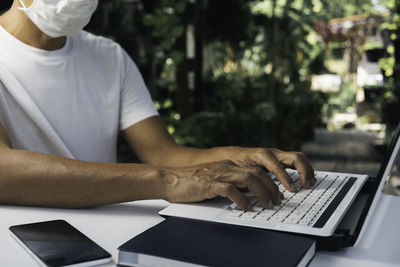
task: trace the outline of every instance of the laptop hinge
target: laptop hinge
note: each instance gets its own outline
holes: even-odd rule
[[[346,229],[337,229],[333,235],[328,237],[316,237],[316,248],[317,250],[321,250],[336,251],[344,247],[348,247],[353,245],[354,244],[354,240],[353,236],[350,235],[350,230]]]

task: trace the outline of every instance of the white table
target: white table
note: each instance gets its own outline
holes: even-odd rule
[[[149,201],[140,201],[123,204],[113,205],[89,209],[74,210],[8,206],[0,206],[0,267],[38,266],[35,262],[11,236],[7,227],[12,225],[58,219],[63,219],[69,222],[113,255],[113,263],[104,266],[115,266],[118,256],[118,246],[147,229],[162,221],[162,217],[158,216],[158,212],[169,204],[159,199]],[[400,198],[387,195],[383,195],[377,207],[377,211],[367,229],[366,234],[357,247],[344,249],[337,252],[318,252],[309,266],[349,266],[353,267],[384,266],[400,266]]]
[[[89,209],[57,209],[28,207],[6,206],[0,206],[0,267],[33,267],[38,266],[37,264],[14,239],[9,233],[8,227],[12,225],[58,219],[64,219],[97,243],[112,255],[114,262],[105,266],[115,266],[118,259],[118,247],[133,237],[164,220],[162,217],[158,216],[158,211],[168,206],[168,202],[160,200],[152,200],[148,201],[140,201],[123,204],[105,206]]]
[[[322,266],[326,267],[335,266],[368,267],[396,266],[400,266],[400,197],[382,194],[374,213],[362,237],[355,247],[351,247],[334,252],[318,252],[310,264],[310,267]]]

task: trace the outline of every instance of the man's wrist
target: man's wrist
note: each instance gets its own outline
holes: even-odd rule
[[[143,192],[142,190],[141,199],[160,199],[167,200],[167,183],[165,177],[165,171],[163,167],[154,166],[148,165],[149,169],[147,169],[140,179],[144,179]],[[137,176],[137,172],[133,175]]]
[[[243,148],[236,146],[228,146],[224,147],[219,147],[213,148],[218,156],[218,159],[216,160],[229,160],[237,164],[237,160],[236,160]]]
[[[179,176],[177,172],[174,168],[166,167],[162,167],[158,169],[159,180],[158,184],[160,188],[158,189],[160,196],[160,198],[170,202],[173,202],[174,198],[174,193],[177,186],[179,182]]]

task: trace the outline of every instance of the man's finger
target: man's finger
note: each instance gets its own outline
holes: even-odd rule
[[[284,157],[280,160],[290,167],[295,168],[299,174],[301,183],[304,188],[308,188],[312,187],[315,183],[316,181],[314,175],[314,171],[309,161],[303,152],[283,152],[282,154],[280,153],[277,154],[278,157]]]
[[[275,175],[285,188],[291,192],[296,192],[297,190],[292,180],[287,173],[285,169],[286,168],[271,151],[267,149],[263,154],[261,159],[260,160],[260,164],[263,166]]]
[[[233,185],[229,183],[219,182],[215,182],[211,184],[211,191],[216,195],[228,198],[229,199],[233,202],[237,204],[240,209],[244,210],[250,210],[251,206],[249,201],[247,197],[242,193]]]
[[[261,181],[263,178],[265,181],[265,172],[263,175],[260,168],[238,168],[234,173],[230,173],[229,176],[224,175],[225,177],[222,182],[233,185],[238,191],[241,188],[246,188],[254,194],[260,201],[264,208],[270,209],[274,206],[274,202],[279,202],[274,199],[280,198],[278,188],[275,186]]]
[[[257,168],[249,168],[249,172],[251,172],[262,182],[269,192],[271,196],[274,205],[280,205],[281,203],[281,194],[280,194],[278,186],[276,185],[272,179],[268,174],[263,168],[255,167]]]
[[[240,177],[240,181],[236,182],[242,187],[246,187],[247,188],[257,197],[264,208],[271,209],[273,208],[274,204],[273,198],[269,190],[261,180],[255,175],[250,171]]]

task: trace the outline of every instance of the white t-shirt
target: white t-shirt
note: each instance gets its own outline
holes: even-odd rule
[[[116,146],[118,131],[123,130],[136,123],[152,116],[158,115],[141,75],[134,63],[123,49],[113,41],[82,31],[78,36],[68,37],[64,47],[55,51],[46,51],[29,46],[15,38],[0,26],[0,122],[10,137],[13,148],[63,156],[86,161],[116,162]]]

